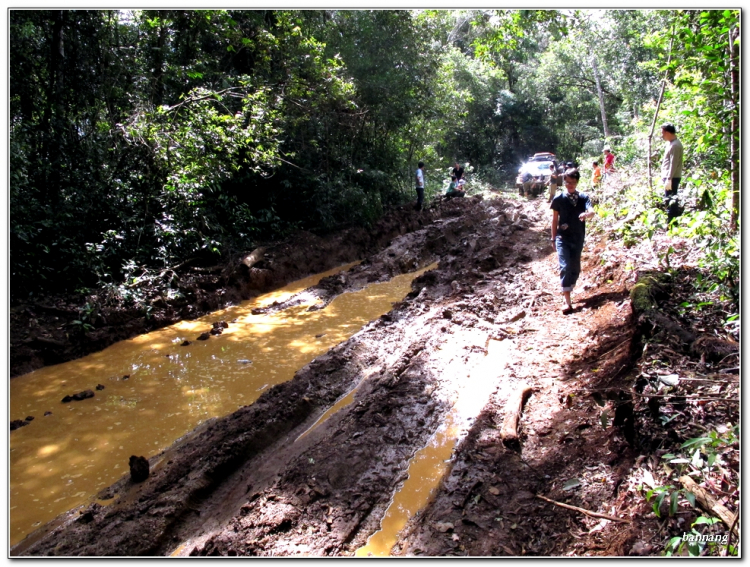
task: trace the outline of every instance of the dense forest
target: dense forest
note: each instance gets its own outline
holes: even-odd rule
[[[552,151],[562,159],[585,163],[611,144],[621,171],[646,172],[640,193],[599,206],[624,238],[637,239],[667,227],[656,180],[662,146],[658,124],[673,122],[685,147],[684,213],[670,228],[695,238],[725,292],[737,301],[739,248],[739,10],[286,10],[11,10],[10,15],[10,267],[13,302],[51,292],[80,292],[103,286],[120,295],[132,293],[126,284],[153,277],[186,262],[211,262],[301,229],[322,233],[353,224],[368,226],[390,207],[414,199],[412,177],[418,161],[426,162],[428,199],[442,192],[453,162],[467,163],[474,188],[511,186],[519,165],[534,152]]]

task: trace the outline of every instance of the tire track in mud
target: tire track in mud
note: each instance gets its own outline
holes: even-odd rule
[[[529,309],[524,310],[520,332],[508,336],[515,346],[507,363],[506,388],[495,391],[473,427],[457,449],[450,469],[431,504],[408,523],[391,554],[401,556],[548,556],[577,554],[626,555],[632,536],[627,525],[587,518],[539,500],[537,494],[595,511],[616,515],[626,495],[618,490],[637,455],[626,441],[627,428],[611,427],[612,414],[605,428],[600,425],[602,411],[590,393],[618,387],[630,368],[633,333],[630,304],[621,273],[613,283],[611,272],[599,278],[598,255],[604,244],[591,242],[584,253],[585,264],[579,293],[573,297],[577,306],[575,314],[562,318],[554,279],[548,279],[557,267],[554,254],[530,266],[530,274],[525,277]],[[529,383],[534,389],[523,410],[521,448],[510,448],[503,444],[500,433],[513,383]],[[607,409],[616,415],[616,403]]]
[[[108,507],[93,505],[73,512],[16,546],[12,555],[262,555],[351,555],[377,528],[395,490],[404,482],[409,461],[441,425],[471,371],[485,363],[490,339],[513,340],[518,348],[530,334],[527,314],[546,305],[549,299],[524,276],[534,261],[550,256],[545,216],[535,204],[467,199],[443,203],[442,218],[393,240],[390,246],[337,279],[325,280],[313,290],[323,301],[364,284],[440,260],[440,267],[415,279],[412,292],[389,313],[299,371],[291,381],[272,388],[255,403],[227,416],[207,423],[153,461],[161,462],[147,482],[135,486],[126,478],[109,490],[121,499]],[[355,387],[354,401],[294,443],[330,406]],[[472,461],[460,457],[435,502],[440,502],[453,477]],[[477,424],[464,427],[464,435],[477,437]],[[462,503],[482,487],[474,482]],[[520,464],[517,473],[528,477],[529,466]],[[498,386],[489,403],[506,391]],[[413,526],[407,541],[419,540]],[[434,503],[418,521],[437,509]],[[483,413],[477,423],[493,420]],[[486,379],[502,380],[497,374]]]

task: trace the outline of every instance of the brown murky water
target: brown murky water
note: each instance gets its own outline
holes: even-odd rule
[[[372,285],[359,292],[342,294],[323,310],[307,312],[308,305],[298,306],[271,315],[252,315],[250,310],[283,300],[316,283],[323,277],[349,268],[352,264],[293,283],[278,291],[192,321],[185,321],[111,346],[102,351],[71,362],[44,368],[10,381],[10,419],[36,418],[27,426],[13,432],[10,438],[10,545],[14,545],[33,529],[71,508],[92,500],[96,493],[128,473],[128,460],[131,455],[153,456],[209,418],[225,415],[253,402],[268,388],[292,378],[296,370],[354,334],[365,324],[387,312],[408,293],[412,279],[434,266]],[[213,322],[222,320],[230,324],[223,334],[205,341],[196,341],[197,336],[210,329]],[[96,390],[94,398],[62,404],[61,398],[87,389]],[[188,346],[179,346],[186,339],[193,342]],[[98,383],[106,388],[96,392]]]
[[[387,557],[398,540],[398,534],[405,526],[408,520],[428,503],[432,494],[447,470],[448,465],[458,434],[453,415],[449,415],[447,420],[425,447],[416,453],[408,468],[408,477],[401,489],[396,492],[381,522],[380,529],[369,538],[366,545],[356,550],[355,557]]]
[[[478,416],[492,393],[501,382],[501,376],[513,345],[509,341],[501,342],[490,340],[486,358],[468,373],[453,401],[453,406],[442,425],[423,448],[417,452],[408,465],[408,477],[401,488],[396,491],[381,522],[380,529],[371,536],[365,545],[356,550],[355,557],[388,557],[397,542],[401,531],[415,514],[427,505],[447,471],[452,453],[459,439],[466,433],[471,421]]]

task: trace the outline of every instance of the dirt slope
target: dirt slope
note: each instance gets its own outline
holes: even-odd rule
[[[165,555],[350,556],[376,531],[395,490],[406,480],[408,461],[442,425],[457,400],[476,385],[483,394],[476,415],[467,416],[447,474],[428,507],[410,521],[393,553],[397,555],[619,555],[655,551],[642,542],[652,536],[653,523],[630,523],[649,509],[627,476],[640,456],[634,445],[633,403],[622,398],[622,382],[632,378],[635,327],[628,295],[631,275],[618,258],[604,260],[604,243],[591,238],[584,253],[584,272],[574,297],[575,313],[561,315],[554,253],[550,243],[546,202],[472,198],[440,203],[424,213],[409,212],[421,227],[394,238],[388,246],[345,274],[323,280],[311,293],[328,300],[340,293],[439,261],[439,267],[417,278],[408,297],[387,314],[299,371],[294,379],[265,393],[256,403],[223,418],[212,420],[151,461],[152,476],[138,485],[126,478],[105,492],[119,495],[116,504],[74,510],[12,548],[11,555],[112,556]],[[520,421],[521,443],[507,447],[499,437],[509,400],[524,383],[532,388]],[[592,518],[552,504],[539,496],[624,519],[628,523]],[[341,397],[355,389],[354,401],[308,432],[317,419]]]

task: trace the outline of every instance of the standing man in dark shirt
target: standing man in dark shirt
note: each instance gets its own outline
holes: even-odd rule
[[[570,168],[564,173],[564,184],[565,190],[561,192],[553,199],[550,207],[553,211],[553,218],[551,228],[551,236],[558,254],[561,289],[564,299],[563,314],[572,312],[571,292],[576,284],[581,268],[581,257],[585,236],[585,220],[595,215],[589,196],[584,193],[578,193],[577,188],[580,177],[579,170]]]
[[[464,168],[460,166],[461,165],[457,162],[456,162],[452,171],[451,170],[451,175],[457,176],[456,177],[456,182],[457,182],[464,178]]]

